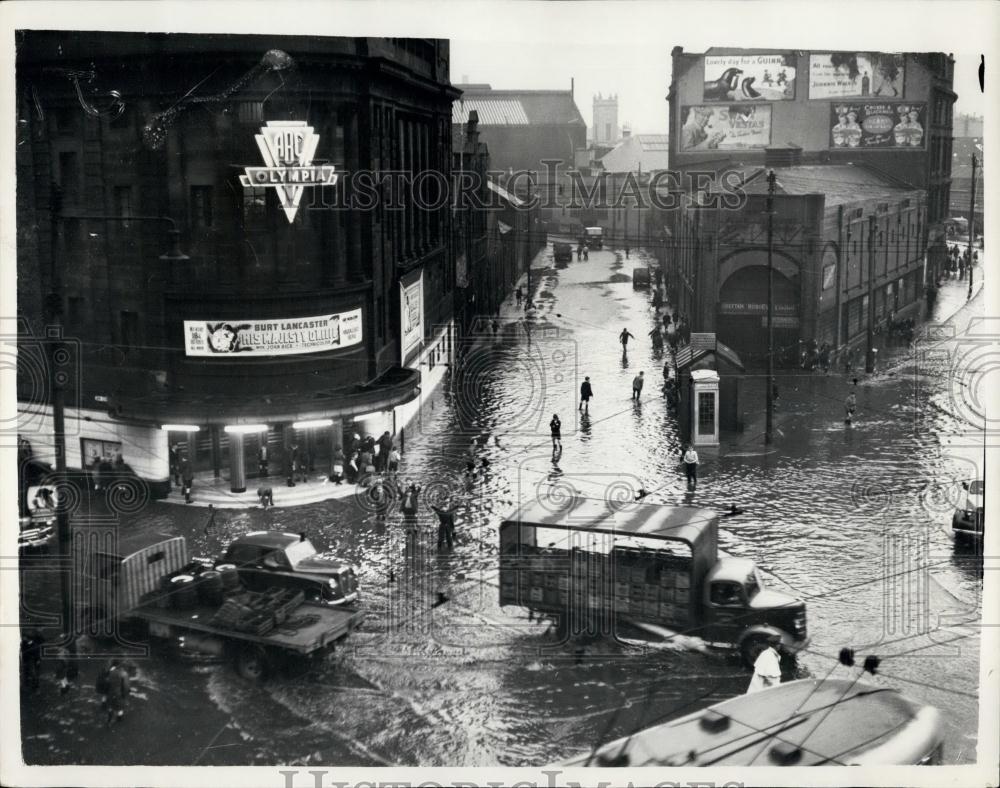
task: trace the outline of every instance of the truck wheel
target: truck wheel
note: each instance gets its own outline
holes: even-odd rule
[[[741,655],[745,665],[752,669],[757,658],[767,645],[767,639],[759,636],[753,636],[747,638],[740,646]]]
[[[239,676],[251,682],[260,682],[266,677],[269,665],[269,660],[263,648],[259,646],[246,646],[237,651],[235,666],[236,671]]]

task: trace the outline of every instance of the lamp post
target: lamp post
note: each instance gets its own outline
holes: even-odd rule
[[[970,209],[969,218],[968,271],[968,287],[967,300],[972,298],[973,291],[973,251],[975,236],[975,209],[976,187],[976,175],[977,159],[974,152],[971,157],[972,174],[971,181]]]
[[[767,261],[768,277],[767,300],[767,337],[768,343],[766,396],[765,445],[771,445],[773,438],[774,384],[774,350],[773,327],[773,233],[774,195],[776,180],[774,171],[770,170],[767,177],[768,191],[766,207],[767,221]]]
[[[64,353],[62,338],[62,317],[64,296],[62,278],[62,264],[58,250],[59,228],[63,219],[113,221],[156,221],[169,223],[170,249],[158,259],[165,262],[180,262],[190,259],[179,249],[179,232],[173,219],[166,217],[135,217],[62,214],[63,197],[62,188],[53,183],[50,188],[50,244],[50,289],[47,299],[47,321],[54,340],[46,343],[48,354],[48,381],[53,414],[53,436],[56,470],[56,485],[64,491],[68,484],[66,461],[65,396],[63,376],[57,373],[58,360]],[[71,657],[76,657],[76,639],[73,631],[72,564],[70,557],[71,530],[64,494],[56,497],[56,510],[58,554],[63,561],[60,572],[60,595],[62,619],[65,627],[66,648]]]

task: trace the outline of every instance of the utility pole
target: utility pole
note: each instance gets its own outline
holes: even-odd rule
[[[972,172],[969,221],[968,268],[968,289],[967,300],[971,299],[973,292],[973,268],[972,264],[973,260],[975,233],[975,209],[976,187],[976,175],[977,159],[974,152],[971,157]]]
[[[69,484],[66,461],[65,404],[63,375],[58,373],[59,360],[66,353],[62,340],[62,317],[63,309],[62,272],[58,245],[63,198],[62,188],[53,182],[50,187],[50,234],[49,243],[50,265],[50,289],[47,299],[47,322],[46,331],[51,338],[45,343],[47,351],[47,381],[51,398],[57,493],[55,497],[56,509],[58,555],[61,565],[59,573],[63,644],[70,656],[75,658],[77,650],[72,593],[72,563],[70,522],[66,504]]]
[[[874,284],[876,225],[876,216],[869,216],[868,262],[868,298],[866,347],[866,373],[872,374],[875,368],[874,347]]]
[[[767,312],[767,330],[768,344],[767,367],[766,399],[765,445],[771,444],[773,439],[774,383],[774,349],[773,326],[773,231],[774,197],[776,178],[774,171],[770,170],[767,177],[768,186],[767,205],[767,263],[768,271]]]

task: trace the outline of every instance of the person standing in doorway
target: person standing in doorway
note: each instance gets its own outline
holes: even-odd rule
[[[170,473],[175,486],[180,487],[180,468],[181,462],[180,455],[180,451],[176,442],[170,446],[169,453]]]
[[[690,444],[686,444],[682,459],[685,467],[687,486],[688,491],[695,491],[697,484],[697,474],[699,459],[698,455],[694,448]]]
[[[589,376],[587,376],[581,386],[581,401],[578,409],[586,413],[589,413],[589,401],[593,396],[593,392]]]
[[[193,469],[188,458],[185,457],[182,462],[181,473],[183,484],[182,490],[185,497],[185,502],[189,504],[192,503],[193,473]]]
[[[553,451],[561,451],[561,421],[557,414],[553,414],[552,418],[549,423],[553,447]]]
[[[346,457],[341,446],[335,446],[332,464],[332,472],[330,478],[335,484],[341,484],[344,478],[345,474]]]
[[[378,451],[376,467],[378,472],[383,473],[387,470],[390,456],[393,449],[393,438],[387,429],[378,440]]]
[[[401,464],[401,456],[399,451],[394,446],[390,450],[387,462],[388,475],[394,484]]]
[[[644,372],[640,371],[638,375],[633,379],[632,386],[632,400],[640,400],[642,390],[644,383]]]
[[[780,656],[778,649],[782,640],[779,635],[773,633],[768,636],[767,645],[756,658],[754,662],[754,673],[746,694],[750,694],[780,684],[781,679]]]
[[[269,465],[269,456],[268,447],[266,443],[266,438],[263,438],[257,453],[258,469],[258,473],[260,477],[265,477],[268,475]]]

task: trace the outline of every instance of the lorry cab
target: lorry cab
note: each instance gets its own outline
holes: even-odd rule
[[[713,642],[736,643],[745,659],[751,663],[766,643],[767,636],[773,632],[782,637],[782,650],[791,653],[798,651],[807,643],[805,604],[794,597],[766,587],[763,577],[751,559],[723,556],[708,573],[703,591],[704,639]]]
[[[582,238],[582,242],[590,249],[602,249],[603,245],[603,228],[598,226],[584,227]]]

